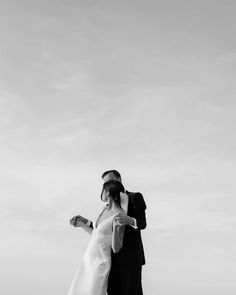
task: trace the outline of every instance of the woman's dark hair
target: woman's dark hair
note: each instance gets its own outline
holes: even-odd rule
[[[112,196],[113,201],[120,206],[120,193],[125,191],[124,187],[121,182],[114,180],[110,180],[112,181],[105,182],[103,185],[103,190],[108,191],[111,198]]]

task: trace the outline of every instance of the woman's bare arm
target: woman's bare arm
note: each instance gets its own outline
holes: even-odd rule
[[[80,216],[75,216],[77,217],[70,220],[70,224],[75,227],[81,227],[90,234],[93,232],[93,227],[89,226],[91,225],[91,222],[84,218]]]
[[[90,234],[93,232],[93,228],[88,225],[84,223],[82,224],[81,225],[81,226],[84,230]]]
[[[119,225],[114,219],[113,224],[112,242],[112,249],[114,253],[115,253],[119,252],[123,245],[123,239],[125,227],[123,224],[123,226]]]

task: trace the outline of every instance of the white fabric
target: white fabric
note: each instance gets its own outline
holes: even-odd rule
[[[124,193],[122,194],[121,195],[121,207],[127,215],[128,210],[129,198],[127,194],[128,193]],[[132,227],[137,230],[138,228],[137,224],[137,220],[134,218],[133,217],[134,223],[134,225],[129,225]]]
[[[117,213],[103,220],[96,227],[96,223],[93,223],[94,230],[91,235],[90,241],[84,254],[83,260],[81,265],[76,272],[72,281],[71,286],[67,294],[68,295],[106,295],[107,285],[108,281],[108,277],[111,265],[111,253],[112,233],[112,229],[113,219]]]
[[[120,195],[121,207],[124,211],[127,215],[128,209],[129,198],[127,194],[127,193],[124,193]]]
[[[134,223],[134,225],[131,225],[133,228],[137,230],[138,228],[137,224],[137,220],[134,218],[133,217]]]

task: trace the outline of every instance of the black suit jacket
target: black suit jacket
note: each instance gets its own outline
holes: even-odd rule
[[[142,240],[141,235],[141,230],[146,228],[146,213],[145,215],[146,206],[145,202],[141,193],[134,193],[126,191],[129,198],[128,209],[127,215],[136,219],[137,223],[138,229],[134,229],[134,228],[130,226],[126,226],[124,234],[123,243],[121,250],[117,253],[112,253],[112,266],[118,265],[133,266],[140,266],[145,264],[145,258]]]

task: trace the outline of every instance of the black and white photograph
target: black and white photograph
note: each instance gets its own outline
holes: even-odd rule
[[[236,165],[236,1],[230,0],[0,0],[0,278],[0,295],[236,295],[235,269],[236,265]]]

